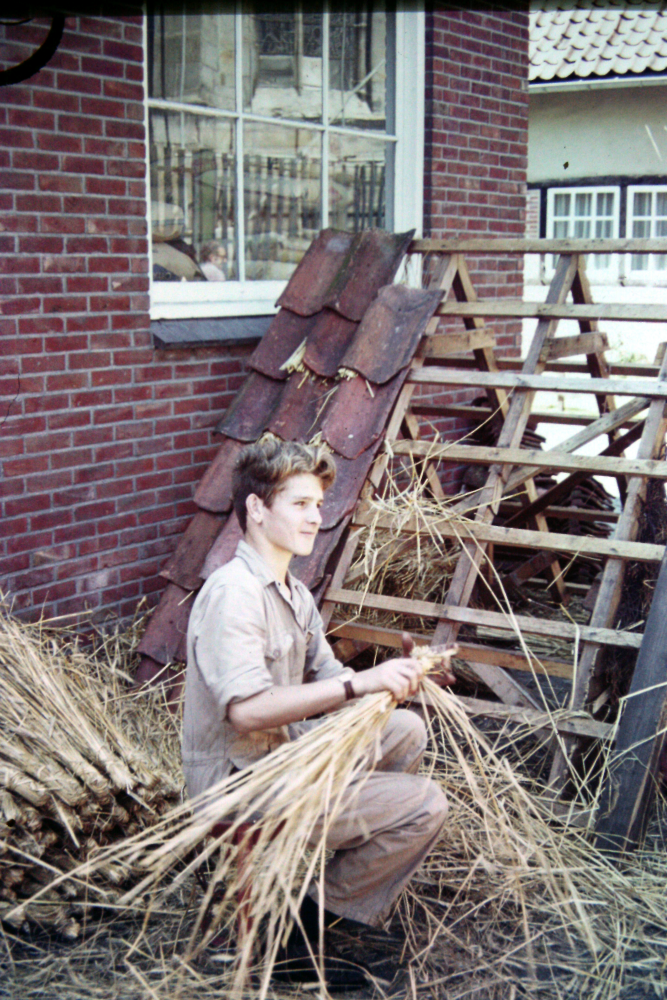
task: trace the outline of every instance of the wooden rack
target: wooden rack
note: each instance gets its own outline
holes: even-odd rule
[[[462,624],[512,631],[505,615],[468,607],[485,560],[493,559],[494,546],[525,553],[512,577],[519,582],[546,570],[564,603],[568,588],[558,560],[586,554],[601,561],[602,573],[598,595],[587,627],[518,615],[515,619],[521,631],[558,638],[579,638],[580,653],[576,671],[564,661],[541,659],[546,673],[572,679],[571,709],[577,714],[548,725],[559,732],[549,780],[554,799],[563,794],[583,739],[611,737],[612,727],[594,716],[605,700],[600,671],[600,651],[611,644],[639,650],[642,635],[613,629],[627,561],[661,562],[665,548],[636,541],[638,519],[650,477],[667,480],[667,464],[661,457],[666,428],[667,364],[617,366],[613,378],[604,353],[609,346],[598,320],[667,321],[667,306],[595,304],[592,300],[584,253],[667,253],[666,240],[414,240],[409,252],[430,255],[437,261],[428,287],[441,289],[444,298],[424,337],[387,429],[388,450],[375,461],[365,492],[366,500],[381,483],[391,454],[427,461],[425,472],[433,497],[447,504],[448,513],[432,521],[442,536],[461,537],[461,525],[451,525],[451,512],[467,515],[461,550],[446,599],[440,604],[350,590],[355,575],[349,573],[360,539],[353,529],[325,593],[322,611],[326,624],[335,623],[335,635],[358,651],[360,643],[377,643],[400,648],[400,630],[332,619],[336,608],[387,608],[400,615],[431,617],[438,622],[433,636],[416,636],[418,642],[440,644],[455,641]],[[538,726],[545,722],[544,708],[520,681],[521,672],[533,669],[522,654],[466,640],[459,643],[461,654],[475,675],[498,697],[497,703],[467,698],[470,713],[520,719]],[[557,253],[557,265],[544,303],[478,299],[465,255]],[[573,484],[591,473],[617,477],[622,501],[621,510],[606,517],[614,529],[610,539],[549,532],[546,515],[563,510],[558,503]],[[422,440],[422,421],[450,416],[481,417],[495,413],[501,426],[496,448]],[[493,331],[486,321],[526,316],[538,321],[524,361],[496,357]],[[536,390],[594,394],[599,417],[541,414],[533,409]],[[477,463],[486,469],[483,486],[471,497],[446,498],[437,471],[442,462]],[[582,427],[554,450],[538,451],[521,447],[526,428],[543,420]],[[414,393],[418,386],[473,388],[487,396],[487,408],[460,404],[437,405]],[[533,478],[541,470],[567,473],[567,481],[539,496]],[[605,816],[605,840],[628,841],[623,818],[615,826],[612,805]],[[555,336],[561,319],[577,320],[578,336]],[[462,331],[439,333],[440,317],[460,318]],[[369,523],[369,513],[363,497],[353,520],[353,528]],[[602,438],[604,446],[596,456],[575,454],[587,443]],[[406,545],[426,525],[405,524]],[[502,526],[493,523],[500,509],[513,512]],[[627,459],[624,449],[639,440],[637,458]],[[652,768],[662,738],[653,732]],[[565,508],[568,516],[585,519],[585,512]],[[642,678],[635,676],[634,688],[642,689]]]

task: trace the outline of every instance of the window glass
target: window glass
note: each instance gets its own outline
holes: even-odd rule
[[[299,128],[251,122],[244,126],[244,169],[245,271],[248,280],[287,280],[308,246],[321,228],[321,138],[319,133]]]
[[[322,118],[322,13],[310,10],[286,11],[273,7],[243,18],[243,106],[245,111],[264,116],[320,122]]]
[[[357,231],[366,228],[387,228],[386,188],[386,174],[390,167],[391,147],[371,137],[338,135],[334,133],[330,139],[329,188],[329,222],[334,228]]]
[[[667,236],[667,188],[629,188],[628,196],[629,233],[636,238],[653,238]],[[633,254],[630,258],[630,267],[632,272],[665,272],[667,268],[667,254]]]
[[[387,16],[385,12],[373,11],[370,5],[348,5],[331,12],[329,30],[329,115],[331,123],[358,128],[386,129],[387,83],[391,57],[387,49]]]
[[[232,279],[236,277],[237,239],[235,220],[235,189],[236,179],[234,123],[227,119],[152,108],[149,117],[151,220],[153,251],[153,279],[157,281],[195,281]],[[220,274],[203,266],[212,257]]]
[[[618,189],[572,188],[570,189],[553,189],[548,192],[548,234],[550,238],[562,239],[615,238],[618,234]],[[610,274],[616,266],[610,254],[587,255],[587,267],[593,271]],[[550,262],[550,269],[555,268],[555,259],[552,254]]]
[[[160,14],[148,19],[148,61],[147,72],[149,97],[181,103],[200,105],[233,111],[235,106],[235,44],[234,15],[230,13],[208,14],[185,12],[181,14]],[[189,3],[187,9],[191,12],[196,5]]]

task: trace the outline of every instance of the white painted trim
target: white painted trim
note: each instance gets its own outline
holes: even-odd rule
[[[586,79],[579,78],[575,80],[534,83],[529,83],[529,94],[539,94],[614,89],[625,89],[641,87],[667,86],[667,76],[649,77],[633,77],[627,76],[623,77]]]
[[[416,227],[416,237],[423,233],[425,78],[425,11],[412,9],[396,11],[396,75],[395,128],[396,136],[402,137],[395,147],[393,227],[395,231],[400,232]]]
[[[222,282],[156,282],[160,287],[160,299],[151,306],[151,320],[166,319],[215,317],[273,314],[277,311],[276,303],[287,282],[280,281],[243,282],[227,281],[221,289]],[[200,293],[196,299],[192,294],[193,287]],[[219,294],[224,289],[224,298]]]

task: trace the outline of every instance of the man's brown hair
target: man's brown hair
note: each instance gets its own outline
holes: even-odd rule
[[[287,479],[297,474],[311,474],[320,479],[323,490],[329,489],[335,478],[336,470],[333,458],[322,445],[305,445],[298,442],[284,442],[274,437],[268,436],[255,443],[247,446],[239,453],[234,468],[232,482],[233,505],[241,528],[245,534],[247,523],[246,499],[251,494],[257,495],[267,507],[271,507],[273,500]]]

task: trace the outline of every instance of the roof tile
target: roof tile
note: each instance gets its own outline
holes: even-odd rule
[[[217,569],[226,563],[233,557],[237,546],[242,537],[241,528],[235,513],[231,513],[224,527],[208,552],[201,571],[202,578],[206,579]]]
[[[322,530],[328,530],[336,525],[345,516],[353,511],[355,505],[367,474],[377,452],[381,439],[378,438],[374,446],[370,447],[357,458],[352,460],[344,458],[339,454],[333,454],[337,472],[334,484],[325,492],[322,510]]]
[[[309,337],[313,326],[317,319],[317,315],[305,317],[299,315],[288,309],[281,308],[275,317],[269,329],[260,342],[248,361],[249,367],[273,379],[285,380],[289,373],[283,366],[304,340]]]
[[[224,441],[210,466],[206,470],[195,492],[194,498],[195,502],[200,508],[217,513],[229,512],[232,505],[232,473],[237,456],[244,445],[240,442],[227,437]]]
[[[225,516],[200,510],[193,517],[180,540],[173,555],[159,574],[187,591],[196,591],[202,584],[201,570],[208,552],[223,527],[226,520]]]
[[[319,426],[321,415],[328,403],[333,390],[337,390],[335,383],[298,371],[290,376],[278,405],[267,424],[266,428],[285,441],[308,441],[314,436]]]
[[[442,292],[409,288],[402,285],[389,285],[381,289],[377,297],[367,310],[352,343],[342,359],[342,366],[356,371],[369,381],[378,384],[383,384],[396,375],[399,370],[410,363],[428,321],[433,315],[442,297]]]
[[[400,371],[393,379],[381,386],[371,386],[360,376],[341,383],[322,423],[322,434],[327,443],[338,453],[349,459],[357,458],[382,435],[389,414],[407,375],[407,368]]]
[[[240,441],[255,442],[264,430],[273,412],[279,404],[284,388],[284,383],[252,371],[223,418],[216,427],[217,432]]]
[[[165,664],[179,658],[178,653],[185,641],[190,611],[194,600],[194,594],[190,593],[174,583],[169,583],[163,592],[158,606],[153,612],[148,626],[137,648],[138,653],[150,657],[158,663]]]
[[[314,372],[323,377],[333,378],[341,365],[343,357],[358,328],[358,323],[346,319],[331,309],[324,309],[316,316],[316,322],[309,336],[303,360],[305,365]]]
[[[355,238],[352,234],[330,229],[322,231],[309,247],[290,279],[287,286],[278,300],[279,305],[303,316],[309,316],[320,311],[324,306],[328,291],[350,253]]]
[[[290,570],[310,589],[314,588],[321,580],[326,572],[327,566],[350,519],[348,515],[338,526],[331,530],[319,532],[310,556],[295,557],[290,564]]]
[[[366,230],[356,235],[351,255],[343,263],[329,291],[324,305],[334,309],[349,320],[360,321],[381,286],[391,283],[414,235],[414,230],[401,234],[393,234],[378,230]]]
[[[667,13],[656,3],[650,5],[653,10],[626,0],[617,0],[609,7],[605,4],[591,4],[591,0],[577,0],[573,4],[563,1],[560,5],[561,9],[536,11],[531,14],[530,43],[530,81],[549,81],[555,77],[563,79],[573,76],[584,78],[611,75],[619,76],[653,72],[663,72],[665,68],[661,58],[663,40],[667,30]]]

